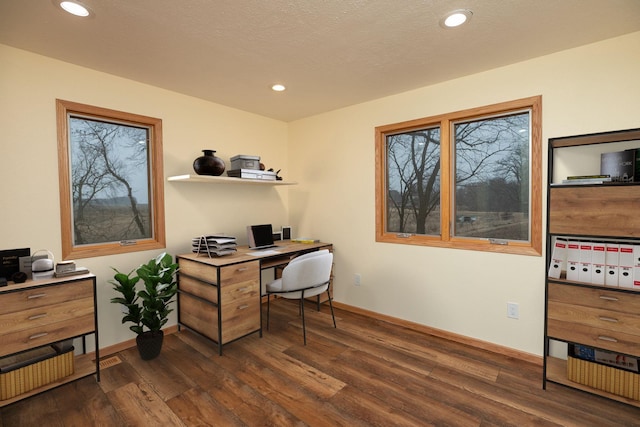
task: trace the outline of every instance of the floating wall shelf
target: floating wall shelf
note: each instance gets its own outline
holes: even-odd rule
[[[296,182],[288,182],[276,180],[265,180],[257,179],[239,178],[218,176],[200,175],[195,175],[188,174],[184,175],[169,176],[167,181],[180,182],[195,182],[219,184],[247,184],[271,186],[290,185],[296,185]]]

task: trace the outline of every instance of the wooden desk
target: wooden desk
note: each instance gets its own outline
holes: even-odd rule
[[[239,247],[236,254],[210,258],[206,255],[190,254],[178,255],[176,258],[179,265],[178,276],[178,327],[185,327],[217,343],[220,356],[223,345],[257,332],[262,336],[261,303],[261,270],[286,266],[290,260],[297,256],[322,249],[332,249],[332,245],[327,243],[318,243],[308,244],[279,241],[276,248],[254,252],[247,247]]]

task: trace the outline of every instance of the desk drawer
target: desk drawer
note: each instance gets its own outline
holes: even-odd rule
[[[223,343],[225,343],[260,329],[260,299],[258,294],[245,298],[239,298],[227,303],[221,308],[223,326],[222,330],[223,332],[222,337]]]
[[[178,258],[179,269],[178,274],[183,273],[187,275],[201,280],[207,282],[215,284],[217,283],[217,268],[213,266],[203,263],[183,258]]]
[[[179,275],[179,290],[183,293],[185,292],[190,294],[207,300],[213,303],[218,303],[218,289],[217,285],[209,284],[188,276],[185,274]]]
[[[551,318],[547,321],[548,327],[548,336],[570,342],[582,344],[616,352],[638,356],[640,356],[640,336],[628,334],[621,332],[598,328],[572,322],[567,322]]]
[[[89,298],[93,299],[93,281],[88,279],[69,283],[63,283],[35,288],[31,288],[16,292],[8,292],[0,294],[0,315],[10,313],[56,304],[78,299]]]
[[[247,262],[235,265],[223,267],[220,270],[220,277],[223,288],[228,285],[237,283],[248,282],[258,282],[260,277],[260,268],[258,260],[253,262]]]
[[[179,307],[179,320],[181,324],[196,331],[205,336],[217,342],[219,338],[218,335],[218,307],[214,305],[189,295],[183,293],[179,295],[178,303]]]
[[[604,289],[583,287],[550,283],[549,286],[549,300],[572,304],[633,314],[640,313],[640,294],[636,295],[630,293],[611,291]]]
[[[92,309],[90,313],[78,315],[63,321],[35,326],[27,329],[23,329],[8,333],[3,333],[2,338],[3,343],[0,349],[0,356],[2,356],[39,346],[59,341],[94,331],[94,315]]]
[[[253,280],[224,284],[221,289],[222,306],[226,306],[228,304],[234,304],[239,300],[252,299],[256,302],[259,298],[260,294],[260,288],[258,279],[254,278]]]

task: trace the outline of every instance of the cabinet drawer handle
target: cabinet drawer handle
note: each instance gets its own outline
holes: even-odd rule
[[[45,332],[43,333],[41,333],[33,335],[29,337],[29,340],[32,340],[43,337],[49,334]]]
[[[248,267],[240,267],[242,268],[238,268],[237,271],[240,272],[247,271],[248,269]]]
[[[38,294],[29,295],[27,298],[28,299],[32,299],[41,298],[46,296],[46,293],[42,293]]]
[[[237,291],[241,292],[245,292],[249,290],[251,288],[247,287],[242,287],[237,289],[239,290]]]
[[[604,341],[614,342],[618,342],[618,340],[612,337],[604,336],[598,336],[598,339]]]
[[[48,315],[46,314],[40,314],[36,315],[33,315],[28,318],[28,320],[34,320],[46,317]]]
[[[250,306],[246,304],[244,305],[238,306],[238,309],[241,310],[247,309]]]
[[[615,297],[605,296],[606,295],[602,295],[598,298],[608,301],[619,301],[619,299]]]
[[[611,322],[616,323],[618,322],[618,319],[609,317],[601,316],[599,316],[599,319],[603,321]]]

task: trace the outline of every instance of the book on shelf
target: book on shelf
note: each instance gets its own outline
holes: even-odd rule
[[[63,271],[57,271],[53,274],[56,278],[72,276],[79,275],[88,274],[89,272],[88,268],[82,267],[77,267],[73,270]]]
[[[608,182],[612,182],[612,178],[608,175],[577,175],[575,176],[569,176],[561,182],[566,185],[593,184],[598,184]]]
[[[635,178],[636,162],[636,148],[622,151],[603,153],[601,155],[601,174],[609,174],[614,182],[634,182],[638,180]]]
[[[567,180],[582,180],[589,179],[606,180],[610,180],[611,176],[607,174],[601,174],[597,175],[579,175],[567,176]]]

